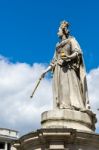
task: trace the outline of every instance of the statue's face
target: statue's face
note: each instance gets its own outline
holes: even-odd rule
[[[62,37],[63,36],[63,32],[61,28],[59,28],[58,33],[57,32],[58,37]]]

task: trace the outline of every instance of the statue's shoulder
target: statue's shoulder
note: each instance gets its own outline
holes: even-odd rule
[[[74,36],[70,36],[68,39],[68,41],[71,43],[69,44],[78,45],[78,47],[80,47],[78,43],[78,42]]]
[[[68,40],[71,41],[76,41],[76,38],[73,36],[69,36]]]

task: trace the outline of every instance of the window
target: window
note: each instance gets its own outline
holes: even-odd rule
[[[7,150],[11,150],[11,145],[12,144],[8,143],[7,148]]]
[[[5,143],[4,142],[0,142],[0,149],[5,149]]]

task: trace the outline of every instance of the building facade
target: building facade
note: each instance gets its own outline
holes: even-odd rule
[[[14,130],[4,128],[0,128],[0,150],[17,150],[12,146],[12,142],[18,138],[18,132]]]

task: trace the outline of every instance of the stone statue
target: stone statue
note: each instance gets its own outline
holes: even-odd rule
[[[53,72],[53,94],[54,104],[54,108],[67,109],[71,109],[81,111],[85,111],[89,109],[90,109],[89,103],[87,86],[86,77],[85,68],[83,60],[82,51],[78,43],[74,37],[72,36],[70,36],[68,28],[69,27],[69,23],[65,21],[62,21],[60,25],[58,33],[57,33],[60,39],[60,42],[57,43],[55,53],[52,61],[48,67],[43,73],[42,76],[44,76],[48,71],[52,70]]]
[[[65,21],[62,21],[59,28],[58,35],[58,36],[60,40],[56,45],[54,56],[50,64],[41,75],[32,93],[31,98],[32,98],[40,82],[47,72],[52,71],[53,73],[53,98],[54,106],[52,110],[50,110],[46,111],[41,114],[41,122],[42,128],[70,128],[79,130],[84,131],[92,132],[95,131],[95,124],[97,121],[95,113],[94,114],[90,108],[88,96],[88,92],[87,85],[85,68],[84,64],[82,51],[79,44],[78,43],[74,37],[70,35],[68,28],[69,28],[69,23]]]
[[[25,135],[15,142],[13,146],[17,148],[17,150],[27,150],[27,149],[31,150],[35,149],[36,150],[46,149],[53,150],[90,150],[99,150],[99,135],[94,133],[95,130],[96,116],[91,110],[89,105],[87,85],[86,80],[86,76],[82,53],[81,49],[78,43],[74,37],[69,35],[69,29],[68,31],[69,23],[65,21],[63,21],[60,25],[58,33],[59,39],[60,37],[60,41],[56,46],[56,48],[54,56],[50,64],[46,70],[42,73],[32,93],[31,98],[32,98],[40,82],[48,71],[52,71],[53,73],[53,90],[54,104],[54,108],[50,110],[44,111],[41,115],[41,129],[37,130],[36,132],[32,132]]]

